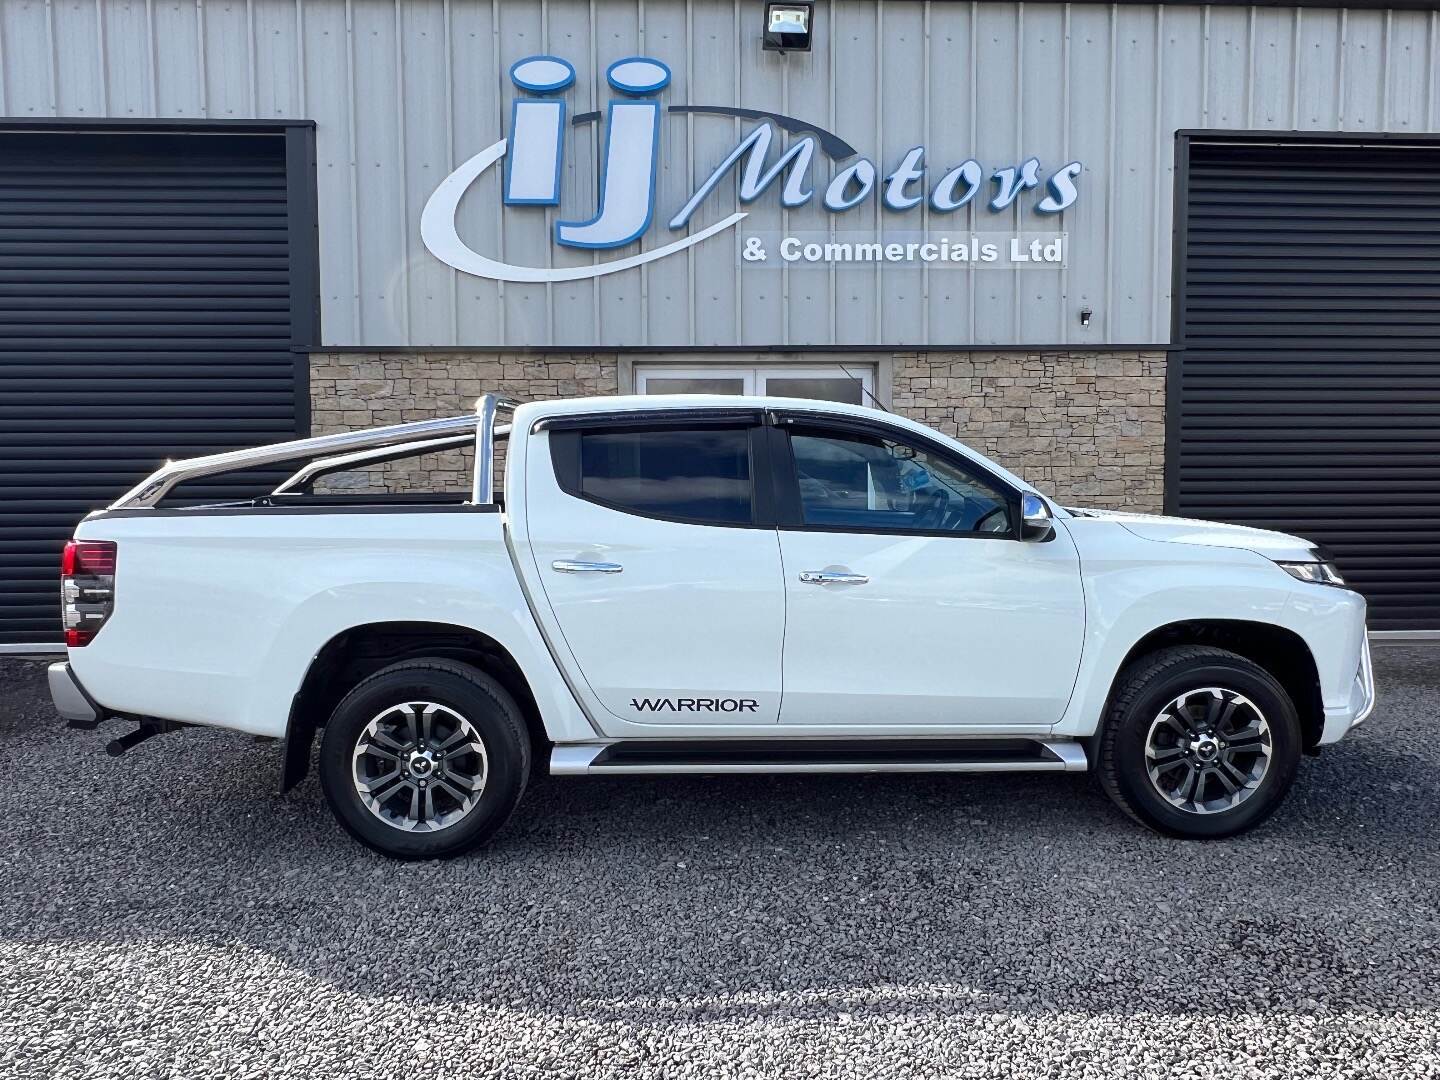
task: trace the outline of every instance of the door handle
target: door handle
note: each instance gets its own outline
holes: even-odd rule
[[[862,585],[869,582],[869,575],[845,572],[823,571],[804,571],[799,574],[799,580],[803,583],[824,585],[835,584]]]
[[[564,560],[556,560],[552,562],[552,570],[566,573],[591,573],[616,574],[623,571],[623,566],[617,563],[607,562]]]

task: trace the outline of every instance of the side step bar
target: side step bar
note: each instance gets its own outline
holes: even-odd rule
[[[551,775],[583,775],[785,773],[1024,772],[1047,771],[1080,772],[1089,768],[1085,751],[1077,741],[1062,740],[1002,739],[758,739],[736,740],[627,740],[605,744],[558,745],[553,748],[550,764]]]

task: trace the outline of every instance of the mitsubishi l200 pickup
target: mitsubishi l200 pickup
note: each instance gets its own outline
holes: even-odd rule
[[[318,761],[319,780],[340,824],[361,842],[400,859],[452,856],[488,841],[515,811],[533,768],[560,774],[1095,771],[1100,785],[1129,816],[1165,834],[1199,838],[1233,835],[1262,822],[1283,799],[1305,754],[1335,742],[1367,717],[1375,701],[1363,603],[1314,544],[1290,535],[1207,522],[1064,507],[984,456],[921,424],[869,408],[808,400],[719,397],[614,397],[516,403],[487,394],[475,414],[321,437],[168,464],[78,528],[63,557],[63,613],[69,656],[48,673],[58,711],[80,727],[114,719],[138,724],[111,751],[181,726],[213,726],[283,740],[282,788],[289,789]],[[316,493],[316,481],[334,472],[473,445],[473,490],[452,495]],[[299,468],[270,494],[241,502],[164,506],[181,481],[286,462]],[[504,443],[503,485],[495,484],[496,445]]]

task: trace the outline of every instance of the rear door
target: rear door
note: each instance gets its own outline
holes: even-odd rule
[[[765,432],[758,411],[696,412],[556,420],[531,437],[527,451],[525,501],[529,541],[544,597],[566,648],[594,698],[610,715],[639,724],[694,725],[775,723],[779,713],[785,599],[778,542],[766,484],[756,484]]]

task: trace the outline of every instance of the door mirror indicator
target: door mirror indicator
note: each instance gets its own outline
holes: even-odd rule
[[[1025,493],[1022,497],[1022,539],[1026,541],[1041,542],[1050,540],[1055,534],[1051,510],[1045,499],[1033,493]]]

